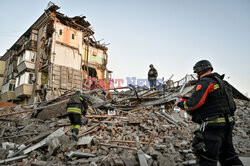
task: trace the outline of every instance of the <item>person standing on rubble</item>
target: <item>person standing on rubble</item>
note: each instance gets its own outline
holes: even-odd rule
[[[153,64],[150,64],[149,68],[150,66],[150,70],[148,72],[148,80],[150,84],[150,89],[154,88],[155,86],[156,88],[156,80],[158,75],[157,71],[154,67]]]
[[[85,115],[87,111],[88,107],[88,105],[86,101],[82,95],[82,91],[81,90],[77,90],[70,98],[68,103],[67,104],[67,111],[70,122],[71,122],[71,126],[73,139],[77,141],[78,139],[77,135],[78,135],[82,123],[81,122],[81,115]]]
[[[213,68],[210,62],[206,60],[202,60],[197,62],[193,68],[195,74],[197,74],[198,80],[194,93],[185,101],[177,102],[176,105],[185,110],[192,116],[192,121],[201,125],[200,130],[195,131],[193,140],[192,145],[195,153],[197,157],[197,164],[201,166],[217,166],[218,159],[221,165],[222,166],[241,166],[243,165],[235,151],[232,141],[232,133],[233,127],[235,123],[234,118],[234,113],[236,109],[236,105],[233,99],[233,93],[232,86],[227,82],[223,80],[224,76],[217,73],[212,73]]]

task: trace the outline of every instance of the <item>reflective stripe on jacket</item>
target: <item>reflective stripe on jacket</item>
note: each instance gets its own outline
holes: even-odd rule
[[[202,121],[206,121],[207,118],[212,117],[221,117],[230,112],[229,103],[227,96],[223,94],[220,86],[217,81],[213,76],[217,76],[219,74],[215,73],[214,73],[203,77],[199,80],[195,89],[195,91],[192,95],[187,101],[179,102],[178,105],[179,107],[183,108],[188,111],[188,113],[192,115],[192,120],[197,123],[202,123]],[[228,96],[231,98],[234,96]]]
[[[67,110],[68,113],[76,113],[81,114],[82,113],[80,108],[72,107],[68,107]]]

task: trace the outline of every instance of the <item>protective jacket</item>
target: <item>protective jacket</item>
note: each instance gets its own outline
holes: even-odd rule
[[[157,70],[153,67],[152,69],[151,67],[148,73],[148,78],[149,80],[156,79],[158,75]]]
[[[85,114],[86,114],[88,107],[87,103],[84,98],[83,96],[76,94],[75,94],[71,96],[68,103],[67,104],[67,112],[70,113]]]
[[[198,82],[195,88],[195,92],[192,95],[187,101],[179,102],[178,105],[180,108],[184,108],[191,116],[192,114],[192,120],[197,123],[201,124],[202,122],[203,121],[207,121],[211,119],[209,118],[218,117],[216,118],[223,117],[233,115],[233,114],[236,109],[236,107],[233,98],[232,89],[230,85],[226,81],[222,81],[224,76],[221,76],[217,73],[212,73],[201,78]]]

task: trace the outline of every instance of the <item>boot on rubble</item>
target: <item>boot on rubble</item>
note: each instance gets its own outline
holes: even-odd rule
[[[77,137],[79,130],[76,128],[72,130],[72,136],[75,141],[78,141],[78,137]]]

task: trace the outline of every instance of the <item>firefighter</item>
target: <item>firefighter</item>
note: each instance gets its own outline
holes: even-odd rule
[[[148,80],[150,84],[150,87],[151,89],[155,87],[156,85],[156,80],[158,75],[157,71],[154,67],[153,64],[150,64],[149,68],[150,66],[150,70],[148,72]]]
[[[192,116],[192,121],[201,125],[200,130],[195,131],[193,140],[192,145],[195,153],[197,157],[197,164],[201,166],[217,166],[217,161],[219,161],[222,166],[241,166],[243,165],[235,151],[232,141],[232,132],[234,124],[234,112],[237,108],[233,99],[233,95],[232,86],[227,82],[223,80],[224,75],[220,75],[217,73],[212,73],[213,68],[210,62],[206,60],[202,60],[197,62],[193,68],[195,74],[197,74],[198,80],[194,93],[185,101],[177,102],[176,105],[185,110]]]
[[[72,135],[73,139],[77,141],[78,139],[77,135],[78,135],[82,123],[81,122],[81,115],[85,115],[87,111],[88,107],[88,105],[86,101],[82,95],[82,94],[81,90],[77,90],[70,98],[68,103],[67,104],[67,111],[69,119],[71,123]]]

